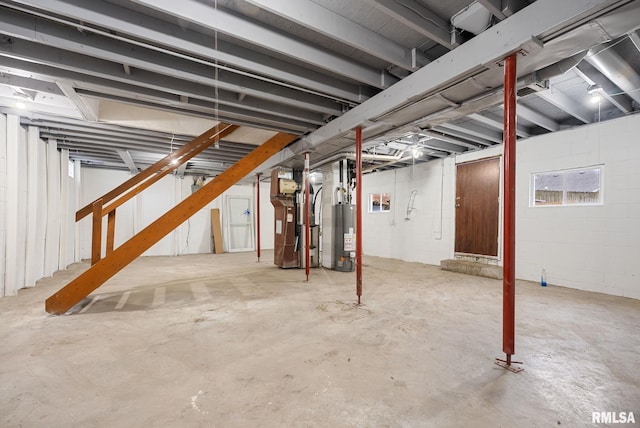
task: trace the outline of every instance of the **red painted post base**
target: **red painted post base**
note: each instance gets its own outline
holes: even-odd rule
[[[513,366],[512,364],[523,364],[523,362],[515,361],[511,361],[511,356],[512,355],[506,354],[506,360],[503,360],[498,358],[493,362],[497,365],[505,369],[515,373],[518,373],[524,370],[524,368],[520,367]]]

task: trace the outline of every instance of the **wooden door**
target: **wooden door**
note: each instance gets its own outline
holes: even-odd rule
[[[455,205],[456,209],[455,242],[455,252],[478,255],[493,256],[498,256],[499,199],[500,161],[499,157],[457,165],[456,180],[456,194]]]

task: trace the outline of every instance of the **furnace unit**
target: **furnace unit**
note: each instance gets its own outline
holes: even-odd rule
[[[299,259],[297,227],[297,220],[296,193],[299,189],[298,184],[294,181],[291,173],[287,173],[278,169],[273,169],[271,176],[271,187],[270,196],[271,202],[274,207],[274,264],[282,268],[296,268],[300,266]]]
[[[301,170],[274,169],[271,175],[271,189],[270,196],[271,202],[274,207],[274,264],[282,268],[304,268],[305,261],[303,256],[305,245],[304,239],[305,235],[304,230],[304,194],[301,190],[303,186],[303,176]],[[315,210],[314,203],[311,207],[310,236],[310,267],[319,267],[319,227],[315,222]],[[310,195],[313,202],[313,190]]]

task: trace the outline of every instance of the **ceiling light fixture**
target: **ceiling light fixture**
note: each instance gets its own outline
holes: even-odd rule
[[[24,102],[20,101],[16,102],[16,108],[23,110],[26,109],[26,104]]]
[[[590,95],[591,94],[597,93],[602,90],[602,87],[594,84],[595,85],[589,85],[587,89],[587,91]]]
[[[601,101],[601,97],[602,87],[594,84],[595,85],[589,85],[587,89],[587,93],[591,95],[590,101],[595,104],[599,103]]]

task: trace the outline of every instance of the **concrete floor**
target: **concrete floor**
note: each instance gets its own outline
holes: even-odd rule
[[[304,270],[279,270],[271,264],[272,253],[268,252],[258,264],[254,253],[141,258],[100,288],[69,316],[51,316],[45,313],[43,300],[87,267],[80,263],[12,297],[0,299],[0,427],[513,427],[592,426],[592,411],[632,412],[640,420],[640,301],[524,282],[518,282],[516,360],[523,360],[525,371],[515,374],[495,366],[493,360],[501,355],[501,281],[442,271],[438,267],[365,257],[363,306],[354,307],[355,274],[313,269],[310,283],[304,283]]]

